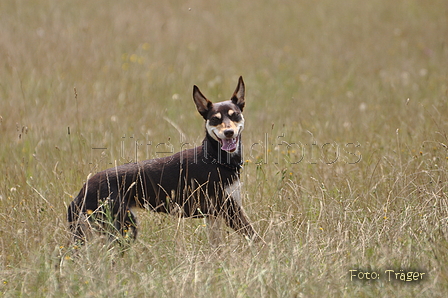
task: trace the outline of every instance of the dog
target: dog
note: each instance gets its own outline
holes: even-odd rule
[[[204,96],[196,85],[193,88],[193,98],[198,112],[205,120],[205,137],[201,146],[179,152],[171,156],[122,165],[102,171],[88,178],[79,193],[69,205],[67,217],[70,229],[75,241],[85,242],[94,223],[103,232],[125,236],[135,240],[138,233],[136,216],[132,210],[137,207],[149,209],[156,212],[169,213],[188,218],[205,217],[210,234],[216,232],[218,218],[223,218],[228,227],[254,241],[261,239],[249,221],[242,206],[240,175],[242,164],[242,147],[241,136],[244,126],[244,118],[242,114],[245,104],[245,85],[241,76],[230,100],[213,103]]]

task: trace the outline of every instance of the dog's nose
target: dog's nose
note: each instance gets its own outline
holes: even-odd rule
[[[224,131],[224,135],[228,138],[230,138],[234,135],[234,131],[232,129],[228,129]]]

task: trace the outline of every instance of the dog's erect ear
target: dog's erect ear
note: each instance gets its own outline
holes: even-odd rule
[[[194,84],[193,91],[193,98],[196,105],[198,111],[203,117],[205,120],[207,117],[208,111],[210,110],[213,104],[200,92],[199,88],[195,85]]]
[[[231,99],[232,102],[239,107],[242,112],[245,105],[245,87],[242,76],[240,76],[238,83],[238,84]]]

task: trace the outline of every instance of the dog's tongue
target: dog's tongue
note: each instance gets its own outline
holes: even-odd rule
[[[222,143],[221,149],[226,151],[231,152],[235,150],[237,146],[237,138],[233,138],[231,139],[221,139]]]

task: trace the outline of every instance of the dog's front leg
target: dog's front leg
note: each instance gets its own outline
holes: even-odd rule
[[[226,223],[229,227],[242,234],[254,241],[262,240],[254,229],[249,220],[242,207],[238,203],[231,199],[229,199],[227,205],[226,212],[223,214],[226,221]]]
[[[223,211],[223,216],[225,220],[227,225],[236,231],[243,234],[252,240],[257,241],[261,239],[254,229],[249,220],[243,209],[242,205],[241,190],[241,185],[238,180],[225,188],[226,199],[225,200],[225,207]]]
[[[222,243],[221,224],[221,219],[217,217],[212,215],[209,215],[205,217],[207,229],[208,239],[212,247],[217,247]]]

